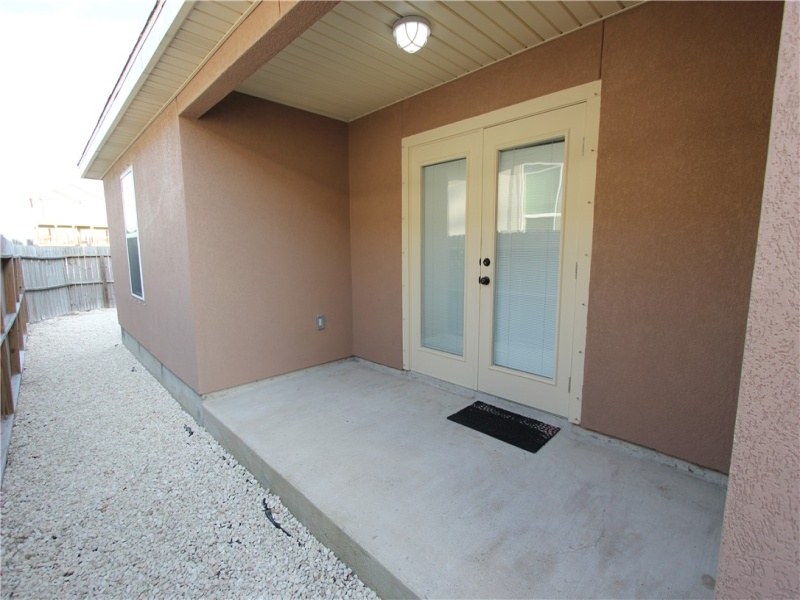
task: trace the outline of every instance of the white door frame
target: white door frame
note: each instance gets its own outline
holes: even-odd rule
[[[409,220],[410,192],[409,157],[410,148],[452,136],[458,135],[577,104],[586,103],[586,119],[580,196],[582,209],[573,225],[579,228],[579,242],[576,269],[576,287],[570,395],[567,418],[574,423],[580,423],[588,307],[589,275],[590,271],[596,168],[600,112],[601,81],[595,81],[471,118],[407,137],[402,139],[402,259],[403,315],[403,368],[410,371],[411,321],[410,317],[411,297],[409,254],[411,243]]]

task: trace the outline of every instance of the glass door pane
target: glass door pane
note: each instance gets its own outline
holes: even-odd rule
[[[563,137],[542,143],[505,150],[499,153],[497,183],[493,364],[550,379],[554,378],[558,309],[565,141]]]
[[[460,159],[422,167],[421,198],[421,346],[460,356],[464,354],[464,304],[466,211],[467,207],[466,180],[467,159]]]

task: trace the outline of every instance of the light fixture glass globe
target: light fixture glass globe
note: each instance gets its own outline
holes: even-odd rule
[[[430,23],[422,17],[410,16],[404,17],[395,22],[393,26],[393,35],[398,46],[405,51],[409,53],[414,53],[421,49],[426,43],[430,33]]]

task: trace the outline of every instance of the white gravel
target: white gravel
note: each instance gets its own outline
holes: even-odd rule
[[[349,569],[311,535],[292,515],[180,408],[174,400],[122,345],[114,309],[54,319],[31,326],[25,371],[2,490],[2,598],[62,598],[75,597],[124,598],[155,597],[234,598],[276,597],[377,598]],[[269,523],[261,503],[265,498],[276,521],[290,533],[289,537]]]

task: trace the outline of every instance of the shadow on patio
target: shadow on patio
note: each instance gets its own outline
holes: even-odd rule
[[[487,401],[563,428],[535,455],[446,420],[447,416],[473,402],[473,395],[359,361],[349,359],[208,396],[204,404],[205,426],[324,542],[382,596],[459,597],[649,597],[692,598],[713,597],[727,477],[702,471],[650,451],[601,437],[553,416],[491,398]]]

